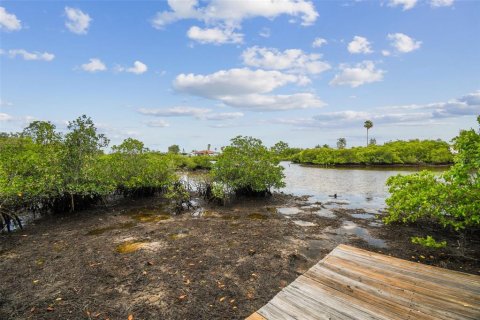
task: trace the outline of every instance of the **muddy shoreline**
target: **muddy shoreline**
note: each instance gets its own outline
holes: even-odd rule
[[[240,199],[224,207],[205,206],[202,212],[190,212],[171,217],[162,199],[157,197],[135,200],[121,200],[111,204],[69,215],[43,218],[32,223],[23,231],[0,235],[0,268],[2,275],[0,290],[0,319],[127,319],[130,314],[136,319],[243,319],[269,301],[275,294],[316,263],[337,245],[343,243],[409,260],[480,275],[480,239],[477,232],[469,235],[463,253],[456,246],[463,240],[452,234],[433,230],[428,225],[384,226],[378,216],[363,211],[338,208],[325,209],[320,203],[310,203],[307,198],[280,194],[266,199]],[[439,250],[425,249],[410,243],[409,237],[429,234],[449,242],[449,247]]]

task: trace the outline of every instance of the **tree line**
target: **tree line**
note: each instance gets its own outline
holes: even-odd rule
[[[233,139],[231,145],[226,147],[221,155],[214,158],[209,156],[200,156],[190,157],[179,154],[179,147],[174,144],[166,154],[149,150],[141,141],[130,138],[124,140],[121,144],[112,146],[110,154],[105,151],[110,141],[104,134],[99,133],[91,118],[84,115],[70,122],[65,134],[59,133],[53,123],[42,121],[33,121],[22,132],[10,134],[0,133],[0,230],[9,229],[12,223],[21,226],[17,213],[23,211],[45,213],[61,213],[81,210],[95,204],[107,201],[112,196],[136,197],[149,196],[160,193],[173,202],[175,210],[190,202],[191,194],[177,174],[179,170],[212,169],[207,178],[200,188],[207,199],[223,202],[232,195],[268,195],[271,188],[283,187],[283,168],[279,166],[279,157],[264,146],[260,140],[249,137],[237,137]]]
[[[345,148],[346,141],[340,141],[340,147],[336,149],[331,148],[327,145],[321,146],[311,149],[305,149],[291,156],[290,160],[297,163],[314,164],[326,166],[345,165],[430,165],[449,164],[453,162],[453,156],[448,143],[440,140],[417,140],[388,142],[383,145],[369,144],[369,147],[359,147]]]

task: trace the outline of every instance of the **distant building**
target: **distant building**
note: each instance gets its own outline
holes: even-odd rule
[[[199,151],[193,151],[193,154],[197,156],[206,155],[215,155],[216,153],[216,152],[209,150],[201,150]]]

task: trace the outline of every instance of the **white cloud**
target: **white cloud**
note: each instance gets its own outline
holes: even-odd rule
[[[396,33],[394,34],[388,34],[388,39],[392,40],[391,44],[398,52],[405,53],[411,52],[415,50],[419,49],[422,43],[421,41],[417,41],[414,39],[402,33]]]
[[[82,64],[81,67],[84,71],[90,72],[92,73],[100,71],[106,71],[107,69],[106,65],[99,59],[95,58],[91,58],[88,63]]]
[[[276,1],[268,0],[240,1],[234,1],[212,0],[208,1],[206,5],[201,6],[198,0],[189,0],[181,1],[169,0],[168,3],[172,11],[158,12],[152,21],[152,25],[156,28],[161,29],[167,25],[176,21],[184,19],[196,19],[204,22],[208,24],[220,24],[232,27],[239,27],[242,21],[249,18],[262,17],[272,19],[280,15],[289,15],[295,17],[299,17],[302,21],[302,25],[312,25],[316,20],[318,15],[312,2],[304,0],[280,0]]]
[[[218,27],[210,28],[205,28],[203,29],[197,26],[192,26],[187,33],[187,37],[202,44],[214,44],[239,43],[243,43],[243,34],[234,32],[234,29],[230,28],[226,28],[222,29]]]
[[[157,120],[153,120],[145,122],[149,127],[169,127],[170,125],[169,123],[162,119],[155,119]]]
[[[55,57],[55,55],[47,52],[42,52],[44,53],[38,52],[29,52],[23,49],[13,49],[8,51],[9,57],[13,58],[17,56],[21,56],[24,60],[29,60],[48,61],[52,61]]]
[[[9,121],[13,120],[13,117],[5,113],[0,113],[0,122]]]
[[[64,25],[72,32],[78,34],[86,34],[90,25],[92,18],[87,14],[76,8],[65,7],[65,12],[67,19]]]
[[[318,37],[316,38],[315,38],[312,44],[312,47],[315,48],[319,48],[328,43],[327,40],[319,37]]]
[[[355,36],[353,40],[348,44],[348,51],[353,54],[357,54],[361,53],[365,54],[372,53],[371,45],[367,38],[359,36]]]
[[[398,6],[402,6],[404,11],[411,9],[417,4],[417,0],[389,0],[389,6],[395,7]]]
[[[319,108],[327,105],[315,95],[311,93],[295,93],[297,94],[283,95],[272,95],[252,94],[236,96],[227,96],[222,98],[221,101],[230,106],[245,109],[249,109],[253,111],[280,111],[313,108]]]
[[[383,56],[390,56],[391,54],[392,53],[388,50],[382,50],[381,53]]]
[[[453,5],[454,1],[455,0],[430,0],[430,6],[433,7],[447,7]]]
[[[301,93],[281,95],[266,95],[279,87],[289,84],[295,84],[300,85],[305,83],[305,77],[301,75],[286,74],[278,71],[252,70],[244,68],[242,69],[235,69],[223,70],[207,75],[183,74],[178,75],[174,81],[173,86],[177,91],[209,99],[217,100],[229,106],[250,109],[254,111],[267,110],[280,110],[299,109],[311,107],[320,107],[325,104],[313,94],[309,93]]]
[[[242,55],[243,63],[248,66],[277,70],[285,70],[289,72],[296,73],[319,74],[331,68],[329,64],[320,60],[321,55],[317,54],[307,54],[299,49],[288,49],[282,52],[272,48],[262,48],[255,46],[243,51]]]
[[[213,121],[238,119],[244,116],[244,114],[240,112],[233,112],[215,113],[210,109],[183,106],[174,107],[165,109],[157,108],[159,109],[151,109],[141,108],[137,111],[144,115],[158,117],[191,117],[202,120],[211,120]],[[164,120],[158,120],[161,122],[156,126],[161,126],[164,122]],[[152,123],[156,124],[156,122],[151,122],[146,123],[153,127]]]
[[[215,113],[207,114],[205,117],[206,120],[229,120],[236,119],[240,118],[244,116],[244,114],[240,112],[228,112],[226,113]]]
[[[332,85],[348,85],[353,88],[364,84],[381,81],[383,80],[384,70],[376,69],[375,64],[371,61],[364,61],[353,66],[350,66],[346,64],[341,64],[340,67],[341,73],[337,74],[334,78],[330,83]]]
[[[160,117],[193,117],[200,118],[211,111],[210,109],[198,108],[194,107],[182,106],[171,107],[173,108],[163,109],[151,109],[141,108],[138,110],[141,114]]]
[[[148,69],[147,65],[143,63],[140,61],[135,61],[132,67],[126,68],[127,67],[117,66],[115,69],[115,71],[120,72],[127,72],[137,74],[137,75],[145,73]]]
[[[247,68],[237,69],[221,70],[212,74],[205,75],[187,74],[181,74],[176,77],[173,84],[175,89],[179,91],[207,98],[214,99],[220,98],[226,96],[256,93],[266,93],[289,83],[299,83],[302,79],[295,75],[287,74],[277,71],[253,70]]]
[[[472,105],[480,106],[480,90],[478,90],[474,92],[466,95],[458,99],[459,101],[467,104],[468,105]]]
[[[437,119],[448,118],[452,118],[464,116],[475,116],[480,114],[480,89],[456,99],[452,99],[445,102],[436,102],[424,104],[415,104],[395,106],[389,106],[376,108],[367,114],[367,118],[383,123],[389,123],[402,124],[423,120],[433,121]]]
[[[21,21],[15,16],[17,15],[7,12],[4,7],[0,7],[0,30],[14,31],[18,31],[22,28]]]
[[[147,65],[139,61],[135,61],[133,67],[127,69],[126,71],[132,73],[136,74],[140,74],[145,73],[148,69]]]

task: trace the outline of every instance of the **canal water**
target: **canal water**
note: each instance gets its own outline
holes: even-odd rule
[[[417,167],[407,167],[403,168],[388,167],[356,168],[324,168],[316,166],[307,166],[286,162],[281,163],[284,169],[286,187],[280,190],[285,193],[292,194],[298,196],[311,196],[309,202],[319,202],[349,209],[354,209],[361,208],[367,210],[377,211],[385,208],[385,200],[388,196],[388,188],[385,183],[389,177],[401,174],[411,174],[427,168]],[[435,170],[441,172],[437,167]],[[337,197],[333,197],[336,193]]]

